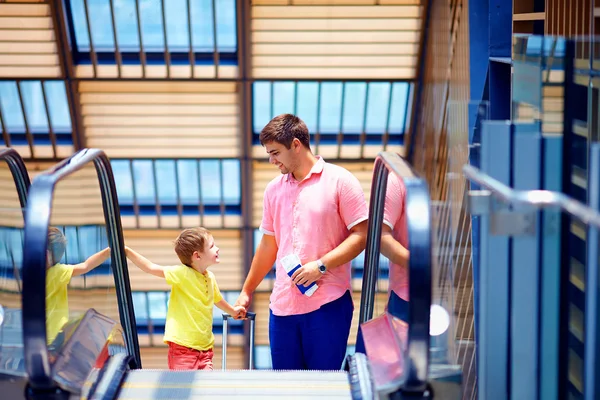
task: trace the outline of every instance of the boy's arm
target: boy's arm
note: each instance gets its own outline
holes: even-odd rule
[[[216,306],[223,311],[235,318],[240,314],[246,311],[244,307],[238,305],[234,307],[229,304],[225,299],[221,299],[219,302],[215,303]]]
[[[150,274],[160,277],[165,278],[164,267],[153,263],[140,254],[125,245],[125,250],[127,258],[132,261],[135,265],[143,271]]]
[[[72,276],[77,276],[82,275],[92,270],[100,265],[110,257],[110,248],[108,247],[103,250],[99,252],[94,254],[88,258],[82,263],[77,264],[73,266],[73,271]]]

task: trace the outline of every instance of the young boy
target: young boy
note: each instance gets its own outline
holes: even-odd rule
[[[171,288],[165,328],[164,342],[168,344],[168,367],[172,370],[180,369],[193,370],[202,369],[213,370],[213,354],[214,336],[212,330],[212,313],[214,305],[234,317],[238,317],[246,310],[240,306],[233,307],[222,297],[213,273],[207,270],[211,265],[219,263],[219,251],[210,232],[204,228],[199,227],[183,230],[175,241],[174,249],[182,264],[173,266],[161,266],[154,264],[138,253],[126,246],[126,256],[143,271],[165,279]]]
[[[100,265],[110,257],[110,248],[107,248],[91,256],[83,262],[75,265],[68,265],[59,263],[65,252],[67,242],[63,232],[54,227],[50,227],[48,233],[47,261],[46,280],[46,318],[47,340],[47,344],[51,344],[69,318],[68,297],[68,292],[67,287],[72,277],[82,275],[92,270]]]

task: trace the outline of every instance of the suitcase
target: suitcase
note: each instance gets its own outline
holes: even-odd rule
[[[223,320],[222,350],[222,370],[225,371],[226,370],[227,350],[228,324],[229,319],[233,319],[232,315],[226,314],[222,314]],[[255,326],[255,318],[256,314],[253,312],[246,312],[246,320],[250,320],[250,337],[249,360],[249,370],[253,369],[254,338]]]

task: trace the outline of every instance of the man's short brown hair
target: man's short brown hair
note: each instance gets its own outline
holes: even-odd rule
[[[204,252],[206,244],[207,244],[210,238],[211,234],[207,229],[200,227],[184,229],[174,242],[174,249],[179,259],[184,265],[191,266],[191,257],[196,250],[200,253]]]
[[[260,142],[263,146],[268,143],[275,142],[282,144],[289,150],[295,137],[307,148],[310,149],[310,138],[308,129],[305,123],[298,117],[292,114],[282,114],[273,118],[262,130],[259,136]]]

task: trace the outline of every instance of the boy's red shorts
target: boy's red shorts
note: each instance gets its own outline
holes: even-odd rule
[[[168,366],[170,370],[213,370],[213,359],[214,353],[212,349],[204,351],[188,348],[172,342],[168,342],[169,349],[168,354]]]

